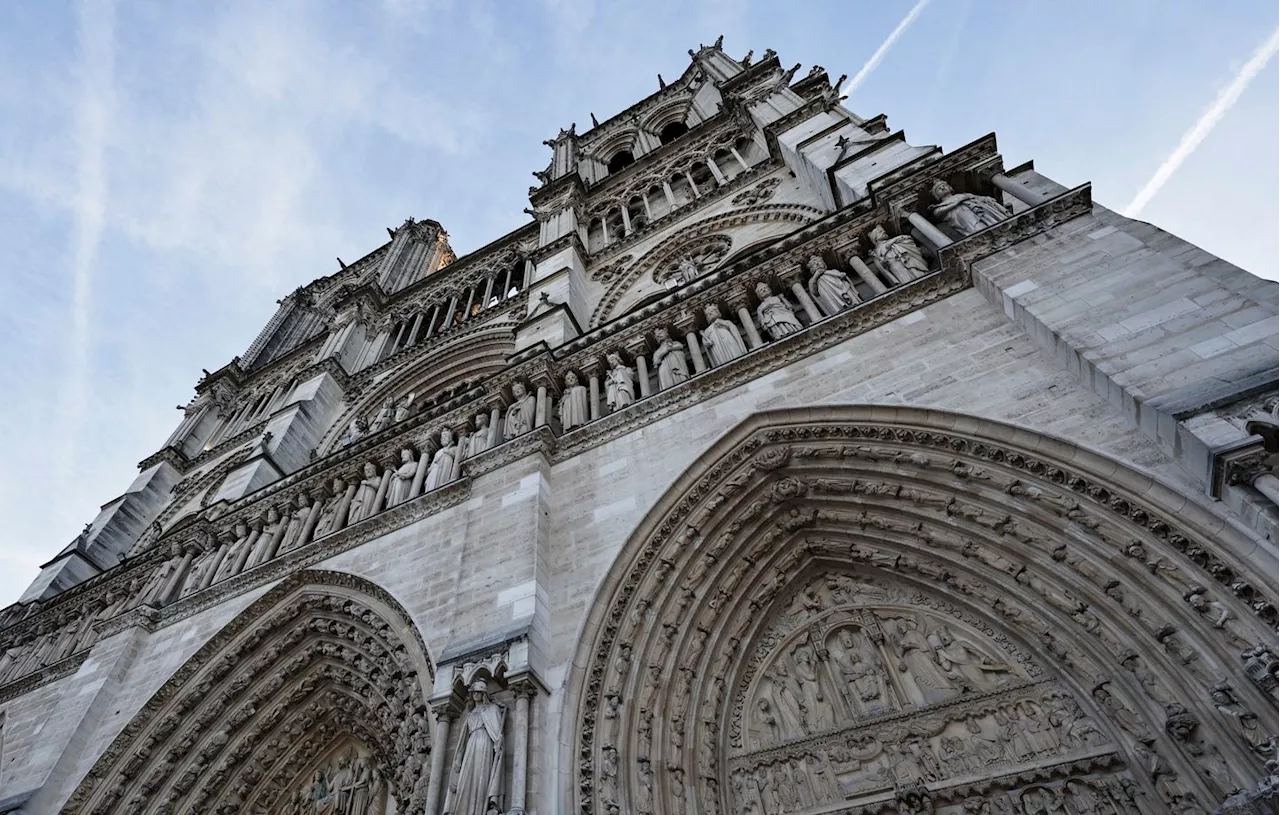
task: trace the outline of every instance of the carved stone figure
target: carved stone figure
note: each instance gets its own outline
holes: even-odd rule
[[[884,686],[884,679],[879,669],[868,660],[857,645],[853,632],[846,627],[839,632],[838,639],[841,649],[831,651],[832,663],[848,686],[851,707],[858,711],[865,713],[887,708],[888,704]]]
[[[1215,685],[1210,692],[1211,699],[1216,709],[1231,722],[1237,731],[1253,750],[1263,756],[1269,757],[1276,755],[1276,737],[1267,735],[1260,726],[1258,717],[1244,707],[1228,682],[1222,681]]]
[[[393,416],[393,421],[397,423],[401,422],[408,418],[410,414],[412,404],[416,395],[412,392],[401,398],[396,404]]]
[[[606,357],[609,369],[605,376],[605,385],[606,403],[613,412],[634,403],[635,373],[623,363],[621,357],[615,352],[611,352]]]
[[[944,626],[928,636],[930,644],[934,646],[940,666],[949,677],[961,679],[966,686],[978,691],[987,690],[1005,684],[1013,677],[1008,663],[995,659],[984,653],[972,643],[964,639],[957,639],[948,627]]]
[[[490,445],[490,438],[489,417],[486,413],[476,414],[475,420],[476,430],[469,438],[467,456],[469,458],[489,449]]]
[[[389,399],[381,405],[369,427],[369,433],[376,433],[391,425],[395,409],[394,402]]]
[[[784,740],[804,735],[800,705],[793,686],[793,680],[787,668],[785,660],[781,660],[774,666],[773,685],[773,705],[778,714],[779,722]]]
[[[457,448],[452,431],[445,427],[440,434],[440,447],[434,454],[426,476],[424,491],[429,491],[448,483],[452,478],[454,466],[457,454]]]
[[[323,506],[312,537],[317,539],[338,530],[338,520],[337,515],[347,488],[344,480],[340,478],[335,478],[331,489],[332,493]],[[266,532],[264,528],[264,537]]]
[[[961,236],[967,236],[1000,222],[1008,218],[1008,213],[1001,204],[991,197],[974,195],[967,193],[956,193],[948,183],[940,179],[933,183],[930,189],[932,195],[937,202],[931,208],[934,217],[949,226]]]
[[[838,270],[828,268],[824,260],[818,255],[812,255],[805,264],[811,275],[808,282],[808,291],[824,315],[832,316],[859,303],[860,299],[853,284],[846,274]]]
[[[685,283],[691,282],[697,278],[700,272],[696,261],[691,257],[686,255],[680,258],[677,264],[677,268],[679,273],[680,282]]]
[[[819,732],[835,726],[835,714],[830,700],[824,695],[812,649],[805,645],[793,651],[792,657],[795,678],[801,693],[802,721],[808,732]]]
[[[893,652],[899,658],[898,670],[910,677],[922,695],[924,704],[932,704],[953,695],[953,684],[944,673],[936,657],[934,649],[920,631],[918,622],[912,618],[900,618],[896,625],[896,635],[892,640]]]
[[[589,408],[589,393],[587,388],[580,383],[576,373],[570,371],[565,374],[565,390],[561,398],[559,406],[559,417],[562,429],[566,431],[589,422],[590,417]]]
[[[652,357],[653,366],[657,372],[659,390],[664,390],[689,379],[688,362],[684,345],[670,337],[669,331],[665,328],[661,327],[655,330],[655,337],[658,343]]]
[[[234,538],[232,542],[227,548],[211,582],[215,583],[233,575],[235,571],[235,564],[239,561],[244,549],[247,545],[250,534],[248,524],[243,521],[238,521],[234,528]]]
[[[444,815],[489,815],[491,808],[496,810],[502,800],[504,741],[504,707],[490,701],[487,684],[484,680],[478,680],[471,685],[469,711],[461,718],[459,736],[448,790],[443,809]]]
[[[286,553],[300,546],[302,532],[311,506],[304,493],[299,493],[295,498],[288,518],[285,522],[286,526],[277,549],[277,555]]]
[[[869,237],[873,245],[872,256],[876,263],[893,277],[904,283],[928,274],[928,265],[917,242],[909,234],[890,237],[884,227],[879,225],[870,230]]]
[[[356,418],[351,421],[346,432],[340,440],[340,445],[344,447],[353,444],[366,434],[367,428],[363,419]]]
[[[417,461],[412,449],[401,449],[401,463],[398,468],[391,473],[386,500],[386,507],[390,508],[404,502],[409,498],[413,480],[417,470]]]
[[[516,382],[512,387],[513,395],[513,401],[507,410],[504,426],[504,439],[509,440],[528,432],[532,429],[536,414],[536,400],[534,396],[528,393],[523,383]]]
[[[717,305],[708,303],[704,310],[709,325],[700,332],[713,367],[723,365],[747,353],[738,327],[728,320],[723,318]]]
[[[351,502],[348,517],[348,525],[353,524],[372,515],[375,503],[382,479],[376,464],[368,462],[363,465],[363,477]]]
[[[773,294],[766,282],[756,283],[755,292],[760,301],[756,311],[756,316],[761,327],[772,339],[776,340],[799,331],[803,328],[789,304],[782,296]]]

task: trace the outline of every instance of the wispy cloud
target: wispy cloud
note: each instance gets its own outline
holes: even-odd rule
[[[913,23],[931,0],[918,0],[908,13],[874,53],[858,73],[854,76],[844,94],[846,97],[857,89],[879,63],[894,44]]]
[[[58,466],[68,470],[80,423],[84,413],[87,388],[93,278],[104,227],[109,195],[106,172],[105,155],[114,97],[113,82],[115,9],[113,3],[83,0],[77,6],[77,48],[79,55],[80,95],[76,108],[73,138],[75,147],[77,186],[72,205],[73,216],[71,324],[68,373],[65,383],[66,427],[62,438],[67,449]]]
[[[1230,110],[1250,84],[1280,48],[1280,29],[1276,29],[1262,45],[1257,48],[1191,129],[1186,132],[1177,146],[1165,159],[1153,175],[1123,211],[1123,215],[1130,218],[1137,217],[1185,161],[1207,137]]]

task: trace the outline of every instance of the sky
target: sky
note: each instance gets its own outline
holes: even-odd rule
[[[417,0],[129,3],[98,0],[66,3],[5,3],[0,26],[0,417],[0,607],[16,599],[47,561],[132,482],[138,462],[159,448],[176,425],[203,367],[214,370],[244,351],[286,293],[379,247],[390,227],[410,216],[439,220],[460,255],[523,224],[528,187],[551,156],[542,142],[575,121],[580,132],[657,90],[659,73],[672,80],[688,66],[687,51],[720,36],[733,56],[775,48],[783,64],[817,65],[858,79],[845,105],[866,118],[881,113],[913,143],[955,148],[994,130],[1007,167],[1034,159],[1037,170],[1068,186],[1092,181],[1095,201],[1160,226],[1265,278],[1278,278],[1278,99],[1275,1],[1129,0],[968,0],[795,2],[531,0],[520,2]]]

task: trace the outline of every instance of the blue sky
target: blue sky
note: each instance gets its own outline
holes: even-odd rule
[[[438,219],[460,255],[522,224],[527,188],[550,156],[542,141],[574,121],[585,131],[592,111],[602,120],[656,90],[658,73],[673,79],[687,66],[687,51],[722,34],[731,55],[776,49],[782,61],[855,76],[913,6],[907,2],[596,2],[589,0],[467,1],[86,3],[8,3],[0,14],[0,370],[5,441],[0,453],[0,606],[14,600],[46,561],[131,482],[137,462],[158,448],[175,425],[202,368],[216,369],[244,350],[282,295],[376,248],[407,215]],[[1038,170],[1070,186],[1092,180],[1096,201],[1124,210],[1278,24],[1274,0],[1211,3],[1170,0],[934,0],[925,6],[845,103],[864,117],[882,113],[913,142],[954,148],[994,130],[1008,167],[1034,158]],[[1277,66],[1273,57],[1148,203],[1140,216],[1271,280],[1278,276]]]

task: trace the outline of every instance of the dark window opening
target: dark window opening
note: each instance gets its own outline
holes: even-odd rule
[[[622,150],[615,154],[608,163],[607,167],[609,173],[614,173],[634,163],[635,159],[631,152],[627,150]]]
[[[663,127],[659,134],[660,142],[665,145],[688,132],[689,128],[682,122],[677,121],[670,123]]]

